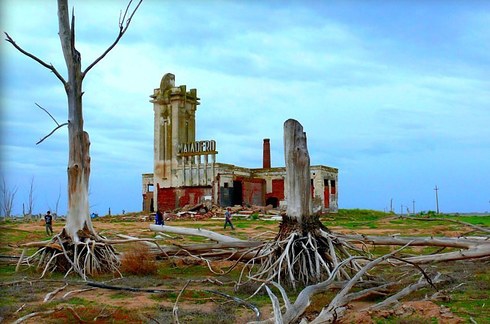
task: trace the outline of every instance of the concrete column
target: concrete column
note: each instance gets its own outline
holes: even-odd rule
[[[331,202],[331,180],[329,179],[327,180],[328,184],[328,193],[327,198],[329,203],[328,204],[330,209],[332,207]]]
[[[208,178],[208,154],[204,155],[204,172],[203,176],[205,180],[203,181],[205,182],[204,185],[206,185],[210,182]]]

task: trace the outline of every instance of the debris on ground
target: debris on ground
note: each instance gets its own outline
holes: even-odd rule
[[[187,205],[181,208],[176,209],[172,211],[164,211],[164,221],[183,220],[190,220],[219,219],[223,219],[227,208],[231,208],[232,217],[240,218],[263,219],[270,219],[281,220],[283,215],[284,215],[286,211],[275,208],[271,205],[263,206],[251,205],[253,206],[245,206],[237,205],[229,207],[223,207],[215,205],[203,203],[192,205]],[[155,213],[149,215],[140,217],[140,221],[154,221]]]

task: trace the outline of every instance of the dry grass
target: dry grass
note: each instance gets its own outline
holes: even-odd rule
[[[157,265],[156,261],[150,252],[149,248],[143,244],[135,244],[132,249],[124,253],[121,259],[121,272],[128,274],[147,275],[156,274],[157,270]]]

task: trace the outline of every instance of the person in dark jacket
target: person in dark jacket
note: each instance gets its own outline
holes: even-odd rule
[[[232,216],[231,215],[231,208],[228,207],[226,212],[225,213],[225,218],[224,229],[226,229],[226,226],[229,224],[231,227],[233,231],[234,229],[234,227],[231,221]]]
[[[162,212],[159,210],[157,210],[155,217],[155,224],[158,225],[164,225],[164,221]]]
[[[52,222],[53,218],[50,212],[51,211],[47,211],[46,215],[44,217],[45,222],[46,232],[48,236],[52,236],[53,235]]]

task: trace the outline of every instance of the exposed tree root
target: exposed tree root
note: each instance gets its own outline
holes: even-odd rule
[[[31,256],[21,258],[17,266],[17,270],[21,264],[29,266],[35,266],[42,271],[41,279],[48,273],[54,271],[65,272],[65,277],[69,274],[73,272],[79,275],[83,280],[87,280],[87,277],[102,273],[116,273],[120,274],[118,269],[120,262],[113,247],[98,236],[91,234],[89,230],[85,227],[84,231],[79,231],[78,235],[81,241],[75,242],[68,236],[64,230],[59,234],[55,235],[50,241],[30,243],[22,246],[39,246],[38,251]]]
[[[367,255],[364,251],[335,236],[315,217],[310,223],[305,222],[299,223],[293,219],[284,217],[276,239],[256,249],[256,256],[248,261],[239,280],[247,283],[250,280],[266,282],[276,282],[280,285],[286,285],[295,288],[323,281],[332,275],[332,271],[337,268],[345,260],[349,260],[335,275],[337,280],[350,280],[362,267],[353,256],[360,255]],[[245,281],[243,277],[248,268]]]
[[[263,323],[309,323],[334,323],[343,316],[350,302],[374,294],[383,296],[383,300],[372,307],[372,310],[389,307],[398,303],[400,299],[418,290],[428,286],[435,288],[435,284],[444,281],[439,274],[427,274],[420,264],[468,259],[481,259],[490,258],[490,237],[461,237],[457,238],[348,235],[330,232],[319,220],[313,218],[307,223],[299,223],[286,216],[280,225],[280,230],[275,239],[268,242],[230,240],[223,237],[197,231],[186,231],[178,230],[180,234],[197,235],[218,239],[219,243],[182,246],[163,247],[168,256],[187,256],[205,261],[212,272],[217,273],[211,268],[210,260],[235,260],[236,263],[228,269],[232,269],[239,263],[245,263],[238,281],[237,288],[250,281],[263,283],[256,292],[264,287],[269,295],[274,311],[274,316]],[[313,296],[329,289],[341,289],[313,320],[310,313],[306,318],[305,313]],[[373,280],[374,267],[381,266],[409,267],[410,271],[403,274],[397,279],[387,281]],[[440,250],[430,255],[414,256],[401,255],[401,251],[409,246],[430,246],[454,249],[443,254]],[[369,245],[402,246],[397,250],[371,261],[368,251]],[[288,298],[285,287],[302,288],[293,304]],[[413,269],[422,274],[419,279],[409,274]],[[281,292],[283,303],[276,296],[273,290]]]
[[[281,294],[284,305],[281,307],[279,300],[268,286],[264,284],[272,303],[273,307],[274,317],[258,323],[293,323],[298,321],[302,317],[310,303],[311,299],[314,295],[330,289],[335,282],[336,275],[354,258],[361,258],[359,257],[351,257],[338,264],[327,279],[319,283],[305,287],[298,295],[295,302],[291,303],[284,288],[276,282],[270,282]],[[351,292],[354,287],[358,285],[363,276],[376,266],[394,257],[403,247],[398,250],[370,261],[361,268],[343,287],[335,296],[310,323],[333,323],[340,319],[345,313],[347,304],[354,300],[371,293],[376,290],[381,291],[393,283],[385,284],[355,292]],[[374,305],[372,309],[381,309],[397,303],[399,299],[417,290],[429,285],[434,286],[434,283],[441,282],[440,274],[436,274],[434,278],[431,278],[420,269],[423,274],[417,283],[409,285],[397,293],[379,303]],[[304,317],[300,323],[308,323]],[[285,312],[281,311],[285,308]]]

